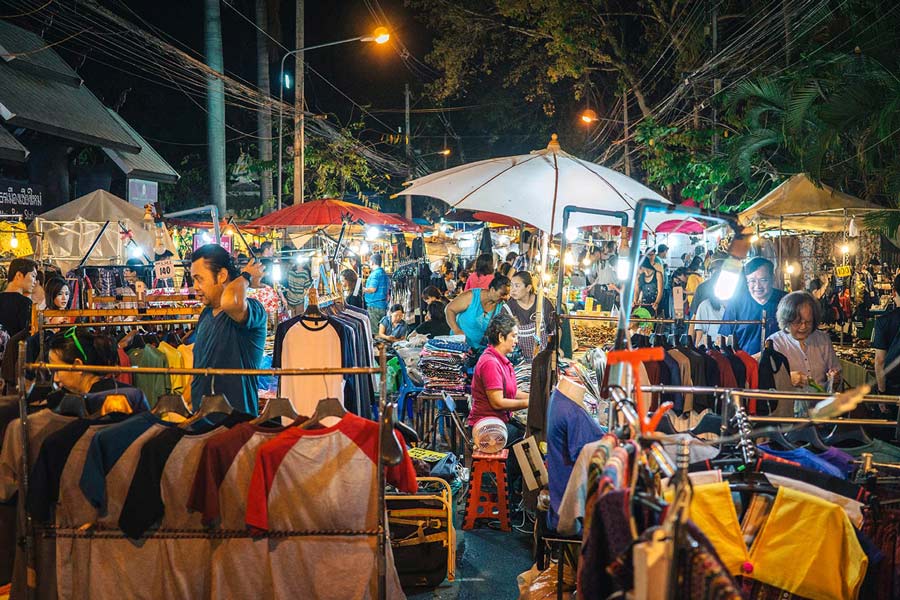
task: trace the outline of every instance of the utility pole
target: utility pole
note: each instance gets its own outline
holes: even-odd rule
[[[303,52],[296,52],[295,57],[295,79],[294,122],[294,143],[293,147],[294,155],[294,170],[293,203],[297,205],[303,203],[304,197],[305,182],[304,178],[305,158],[305,94],[304,63],[305,57]],[[295,48],[299,49],[304,48],[304,27],[305,23],[304,8],[304,0],[296,0],[296,33]]]
[[[269,71],[270,64],[268,40],[266,34],[268,30],[266,0],[255,0],[255,17],[257,28],[256,38],[257,48],[257,82],[260,93],[267,97],[271,95]],[[272,159],[272,113],[270,104],[265,104],[257,113],[257,123],[259,140],[258,145],[258,157],[262,162],[271,163]],[[260,197],[261,205],[273,199],[273,192],[272,169],[266,169],[260,173]]]
[[[224,216],[226,208],[225,120],[224,83],[222,79],[207,75],[207,130],[208,164],[210,183],[210,202],[217,206],[220,215]],[[224,65],[222,47],[221,17],[219,0],[205,0],[205,52],[207,65],[217,73],[224,73]]]
[[[405,86],[405,145],[407,164],[408,168],[407,181],[411,180],[413,175],[412,149],[411,144],[410,113],[410,90],[408,82]],[[412,196],[405,195],[405,218],[412,220]]]
[[[631,176],[631,169],[630,146],[629,142],[630,130],[628,107],[628,101],[627,90],[623,90],[622,94],[624,123],[624,161],[625,175],[629,177]]]

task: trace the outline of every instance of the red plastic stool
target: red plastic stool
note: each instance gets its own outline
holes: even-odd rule
[[[466,512],[463,524],[463,530],[474,529],[476,520],[481,519],[499,520],[501,531],[510,531],[507,489],[506,462],[509,450],[505,449],[499,453],[493,454],[485,454],[477,451],[473,452],[472,474],[466,501]],[[493,494],[483,491],[484,476],[488,473],[493,473],[496,481],[496,500],[492,499]]]

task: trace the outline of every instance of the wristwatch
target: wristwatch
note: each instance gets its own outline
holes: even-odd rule
[[[246,272],[241,272],[239,276],[245,278],[249,285],[252,287],[252,278],[250,274]]]

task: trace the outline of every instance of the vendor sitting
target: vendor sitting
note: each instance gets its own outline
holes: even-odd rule
[[[381,340],[389,342],[396,342],[404,340],[408,332],[408,326],[404,319],[405,315],[403,306],[399,304],[395,304],[390,307],[389,313],[383,317],[379,323],[379,332],[377,337]]]
[[[479,420],[486,417],[495,417],[507,424],[508,444],[522,438],[524,431],[515,421],[510,421],[510,411],[528,408],[528,393],[518,391],[515,371],[507,355],[516,347],[518,340],[518,324],[514,316],[502,311],[490,320],[486,334],[490,344],[480,357],[475,367],[471,391],[472,404],[467,423],[472,426]]]
[[[461,294],[448,304],[445,311],[447,321],[452,332],[457,335],[464,335],[467,343],[472,349],[480,350],[485,347],[483,340],[491,319],[502,310],[502,304],[510,297],[510,281],[506,276],[496,275],[490,283],[487,289],[471,289]]]
[[[415,329],[415,333],[432,337],[445,336],[450,334],[450,328],[446,320],[444,302],[436,301],[428,304],[426,311],[426,320]]]

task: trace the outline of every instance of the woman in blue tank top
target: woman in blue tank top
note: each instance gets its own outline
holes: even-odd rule
[[[481,350],[485,347],[483,340],[488,325],[492,317],[502,309],[502,303],[509,298],[510,286],[510,281],[506,276],[496,275],[487,289],[472,289],[463,293],[448,304],[445,311],[447,322],[452,332],[457,335],[465,335],[467,344],[474,349]]]

